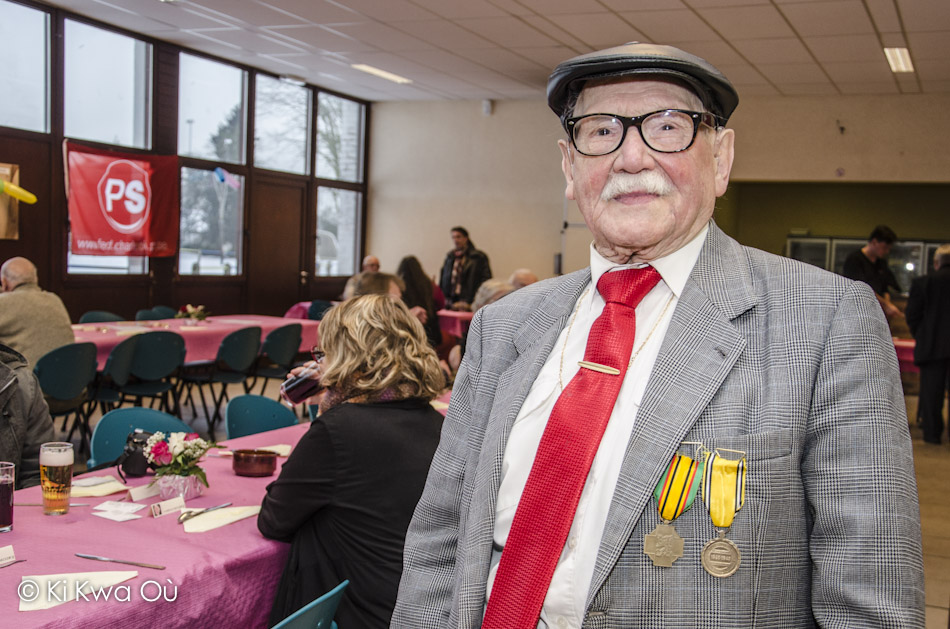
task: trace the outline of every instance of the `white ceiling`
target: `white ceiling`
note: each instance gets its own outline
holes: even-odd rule
[[[543,99],[547,76],[557,63],[576,55],[632,40],[676,45],[709,60],[728,76],[742,95],[950,93],[950,0],[177,0],[51,0],[49,4],[152,37],[372,101],[458,99]],[[892,75],[881,48],[908,46],[916,73]],[[413,80],[403,86],[351,69],[355,63],[368,64]]]

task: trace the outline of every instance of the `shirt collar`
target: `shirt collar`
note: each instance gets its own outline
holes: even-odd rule
[[[665,283],[674,294],[679,297],[694,266],[704,243],[708,230],[708,223],[695,237],[679,249],[668,255],[657,259],[650,263],[659,273]],[[590,245],[590,257],[591,279],[594,288],[604,273],[616,270],[647,266],[643,264],[629,264],[619,265],[605,258],[597,252],[592,241]]]

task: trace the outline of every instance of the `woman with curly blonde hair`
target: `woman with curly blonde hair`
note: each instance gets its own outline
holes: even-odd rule
[[[429,403],[444,388],[443,374],[421,324],[401,302],[385,295],[366,295],[349,300],[328,310],[319,327],[321,347],[325,355],[320,365],[321,382],[326,388],[319,414],[284,465],[277,480],[268,486],[257,524],[264,536],[293,543],[279,587],[269,623],[276,623],[346,579],[350,581],[335,617],[341,627],[389,627],[402,568],[402,552],[408,524],[420,495],[440,436],[442,417]]]

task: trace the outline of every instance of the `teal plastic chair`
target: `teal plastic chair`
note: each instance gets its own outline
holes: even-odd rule
[[[174,318],[177,313],[177,310],[171,307],[162,305],[157,305],[152,308],[152,312],[156,315],[158,319],[169,319]]]
[[[163,318],[159,315],[152,309],[141,309],[136,311],[135,318],[136,321],[142,321],[155,320]]]
[[[292,410],[280,403],[261,395],[248,394],[248,395],[237,396],[229,401],[225,410],[225,417],[226,437],[230,439],[291,426],[297,424],[297,416]]]
[[[34,370],[49,408],[51,417],[64,417],[63,426],[64,431],[71,415],[75,415],[66,440],[71,440],[77,428],[81,434],[80,452],[85,452],[87,448],[87,439],[90,432],[89,423],[89,413],[85,403],[90,400],[97,367],[97,348],[92,342],[70,344],[52,350],[37,360]]]
[[[121,404],[124,398],[122,388],[129,382],[134,353],[138,340],[138,336],[132,336],[122,341],[112,349],[102,370],[98,377],[94,395],[92,397],[89,412],[98,404],[103,414]]]
[[[169,331],[154,331],[137,335],[138,339],[133,356],[130,372],[134,378],[121,388],[122,393],[135,399],[136,405],[140,405],[145,397],[159,403],[159,409],[180,415],[178,397],[173,378],[177,376],[185,358],[186,350],[184,338],[180,334]]]
[[[174,432],[194,432],[192,428],[178,418],[155,409],[140,407],[130,407],[108,411],[96,424],[92,435],[90,457],[87,463],[88,467],[117,459],[123,451],[129,434],[137,428],[153,433],[159,431],[168,434]]]
[[[98,310],[92,310],[84,313],[79,319],[79,324],[106,322],[112,322],[125,320],[121,316],[108,311]]]
[[[297,323],[282,326],[271,331],[265,338],[261,347],[261,355],[257,363],[250,382],[245,381],[245,392],[250,393],[257,384],[258,379],[263,379],[259,394],[263,395],[266,388],[268,379],[284,380],[292,366],[301,344],[302,334],[302,325]]]
[[[333,619],[344,590],[349,584],[349,580],[345,580],[336,587],[295,612],[273,627],[273,629],[338,629]]]
[[[221,405],[228,399],[227,388],[229,384],[241,384],[246,381],[258,357],[261,344],[262,329],[258,326],[253,326],[232,332],[223,339],[218,349],[215,361],[210,365],[183,371],[181,379],[187,400],[191,405],[193,414],[197,414],[192,391],[196,386],[208,424],[209,435],[213,438],[215,426],[221,419]],[[214,412],[210,414],[203,390],[204,385],[209,386]],[[216,393],[215,384],[220,384],[220,390]]]

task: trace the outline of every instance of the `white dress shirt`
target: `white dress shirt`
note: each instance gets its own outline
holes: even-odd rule
[[[566,543],[558,562],[541,613],[539,629],[580,628],[585,616],[587,597],[608,512],[638,408],[678,299],[704,243],[708,227],[680,249],[651,263],[663,278],[644,298],[636,309],[636,334],[633,347],[633,362],[628,368],[619,395],[589,472]],[[504,456],[501,482],[496,505],[493,537],[494,543],[487,588],[490,595],[497,568],[546,423],[562,389],[578,371],[578,361],[583,360],[591,325],[601,315],[605,302],[595,287],[602,274],[634,266],[614,264],[600,255],[591,244],[591,284],[575,305],[573,318],[562,332],[527,396],[511,431]]]

